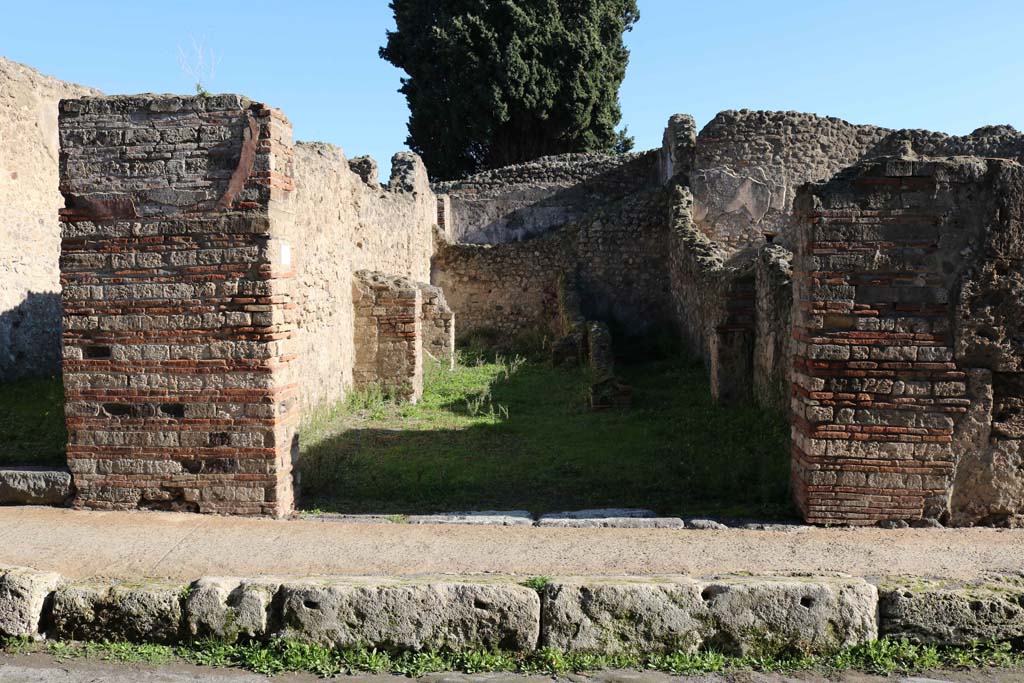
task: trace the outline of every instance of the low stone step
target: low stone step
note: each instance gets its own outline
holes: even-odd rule
[[[71,474],[66,469],[60,468],[28,467],[0,467],[0,505],[64,505],[73,494],[73,483]]]

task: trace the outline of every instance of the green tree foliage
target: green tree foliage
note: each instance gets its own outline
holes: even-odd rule
[[[640,19],[636,0],[391,0],[397,30],[388,32],[386,45],[379,51],[382,58],[407,72],[400,90],[406,97],[411,111],[407,144],[423,157],[433,177],[454,179],[485,168],[498,167],[550,154],[586,151],[612,151],[630,148],[632,140],[615,130],[622,116],[617,93],[625,75],[629,54],[622,37]]]

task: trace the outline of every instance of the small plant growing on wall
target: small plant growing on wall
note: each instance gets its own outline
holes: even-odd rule
[[[214,79],[220,58],[211,47],[207,45],[205,35],[197,40],[194,36],[190,36],[191,49],[184,49],[180,43],[177,47],[177,56],[180,68],[187,77],[194,83],[196,94],[202,97],[209,97],[212,93],[206,88]]]

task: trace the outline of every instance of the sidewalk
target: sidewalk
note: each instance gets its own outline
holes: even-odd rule
[[[191,580],[200,576],[265,576],[466,574],[487,573],[533,576],[681,574],[697,576],[731,573],[841,572],[866,577],[901,575],[968,580],[988,572],[1024,572],[1024,530],[970,529],[806,529],[794,531],[635,529],[580,529],[447,525],[359,524],[316,521],[287,521],[144,512],[88,512],[42,507],[0,507],[0,563],[57,572],[69,578],[161,578]]]

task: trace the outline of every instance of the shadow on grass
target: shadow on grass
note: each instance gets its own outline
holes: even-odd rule
[[[0,384],[0,466],[62,466],[66,463],[65,449],[67,437],[65,428],[63,386],[60,377],[41,379],[20,379]]]
[[[429,387],[422,406],[343,419],[304,448],[299,467],[304,508],[328,512],[401,514],[490,509],[525,509],[535,513],[598,507],[647,507],[667,515],[707,515],[768,518],[790,517],[788,431],[783,417],[751,407],[725,409],[711,402],[703,367],[695,362],[673,360],[623,366],[619,372],[634,389],[634,404],[629,410],[592,412],[585,409],[586,377],[580,370],[553,369],[536,363],[526,364],[506,379],[501,376],[471,392],[432,395]]]

